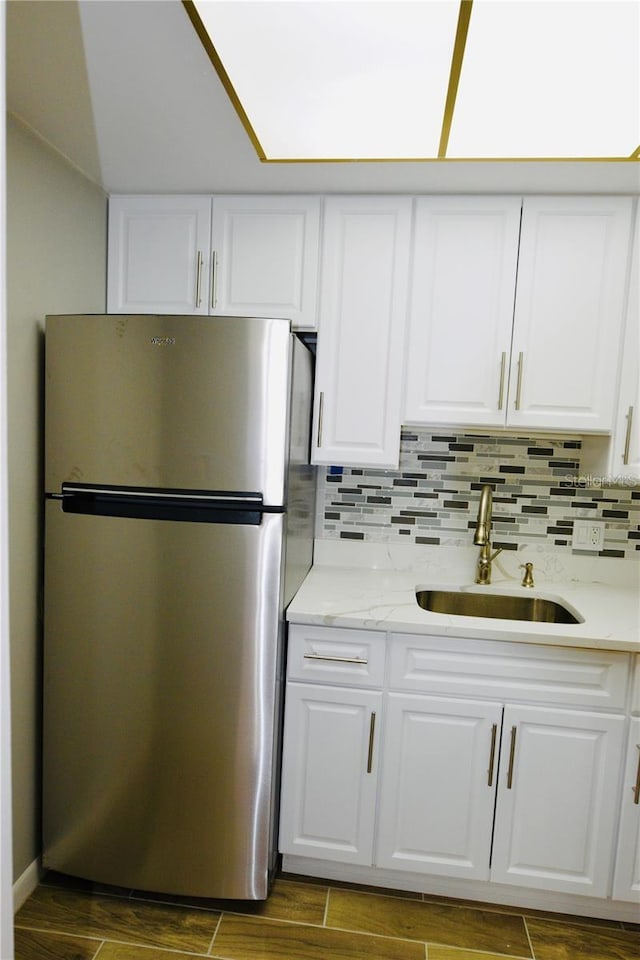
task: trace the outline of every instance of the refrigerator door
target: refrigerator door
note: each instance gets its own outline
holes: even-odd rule
[[[285,514],[264,514],[259,523],[244,525],[95,516],[63,512],[60,500],[46,501],[44,725],[44,863],[49,868],[103,882],[162,892],[210,897],[260,899],[267,896],[273,849],[274,802],[281,677],[281,576]]]
[[[266,506],[281,506],[285,503],[293,338],[288,320],[226,317],[85,315],[46,317],[45,490],[58,493],[63,482],[111,484],[125,487],[260,492]]]

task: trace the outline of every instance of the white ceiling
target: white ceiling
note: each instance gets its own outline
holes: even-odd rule
[[[7,108],[109,193],[358,192],[469,193],[640,193],[640,162],[471,162],[467,161],[261,164],[179,0],[9,0],[7,7]]]

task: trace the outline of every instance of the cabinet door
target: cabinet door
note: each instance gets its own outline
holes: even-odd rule
[[[203,196],[118,196],[110,198],[109,209],[107,308],[112,313],[208,314],[208,296],[211,211],[211,198]]]
[[[411,198],[362,196],[349,198],[330,197],[325,204],[321,286],[320,327],[317,357],[313,461],[320,464],[343,464],[365,466],[397,467],[399,458],[402,370],[406,316],[411,214]]]
[[[623,320],[631,222],[632,199],[621,197],[524,198],[518,268],[507,425],[582,431],[607,431],[613,428],[621,332]]]
[[[631,718],[630,732],[623,784],[622,807],[613,892],[614,899],[626,901],[640,902],[640,718]]]
[[[280,852],[356,864],[372,865],[377,772],[377,747],[381,694],[369,691],[289,683],[286,693],[281,802]]]
[[[600,897],[607,896],[618,807],[618,788],[624,729],[624,717],[543,708],[509,706],[505,708],[491,875],[493,881],[541,889]]]
[[[442,197],[418,199],[416,206],[415,236],[412,265],[411,298],[406,370],[405,423],[428,423],[504,425],[519,238],[521,198],[497,197]]]
[[[637,212],[630,281],[625,334],[623,344],[622,367],[618,411],[612,444],[611,473],[613,477],[622,478],[626,484],[640,480],[640,206]]]
[[[305,196],[234,196],[213,198],[211,313],[220,315],[280,317],[289,318],[296,329],[314,329],[317,324],[317,298],[320,215],[320,198]]]
[[[488,879],[497,772],[497,747],[503,706],[494,703],[390,694],[386,706],[381,801],[376,862],[377,866],[455,877]]]

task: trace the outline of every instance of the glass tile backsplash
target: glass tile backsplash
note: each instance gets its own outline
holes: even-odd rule
[[[441,430],[404,428],[401,440],[400,466],[398,471],[334,466],[321,470],[318,482],[318,510],[316,532],[318,538],[457,546],[471,544],[481,485],[489,482],[494,490],[492,543],[510,551],[522,545],[539,545],[545,550],[604,557],[640,559],[640,486],[604,486],[597,478],[580,475],[581,442],[579,438],[499,437],[475,434],[455,435]],[[604,549],[597,551],[573,550],[572,543],[574,520],[582,518],[605,522]]]

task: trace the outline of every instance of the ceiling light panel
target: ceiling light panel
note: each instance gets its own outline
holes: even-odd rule
[[[195,7],[267,160],[427,158],[437,156],[440,138],[459,9],[459,0],[374,0],[194,0]]]
[[[628,158],[640,142],[640,4],[635,0],[474,0],[446,157],[450,158]]]

